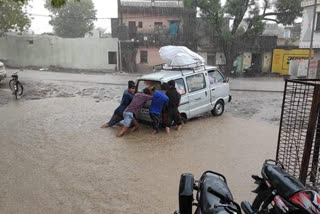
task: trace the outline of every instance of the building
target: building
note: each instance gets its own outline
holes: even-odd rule
[[[195,37],[196,15],[196,11],[193,9],[187,9],[183,7],[183,0],[138,0],[134,1],[124,0],[118,0],[118,19],[113,19],[111,23],[112,25],[112,36],[120,39],[120,48],[123,70],[126,70],[130,72],[150,70],[155,65],[163,63],[159,55],[159,50],[161,46],[170,45],[182,45],[194,50],[196,49]]]
[[[272,53],[273,49],[277,47],[277,36],[260,36],[255,39],[247,38],[243,38],[237,41],[234,41],[234,51],[237,56],[235,61],[233,63],[234,69],[232,73],[236,73],[236,75],[242,75],[245,69],[250,68],[255,74],[264,73],[269,73],[271,70]],[[198,18],[197,21],[197,26],[196,30],[197,34],[197,50],[200,55],[206,60],[207,64],[219,66],[222,71],[226,72],[226,60],[222,46],[218,36],[205,20]],[[226,27],[225,31],[229,30],[229,22],[230,20],[226,17],[224,26]],[[245,21],[241,24],[245,29]]]
[[[311,29],[313,18],[315,1],[313,0],[303,0],[301,4],[303,8],[303,16],[302,25],[301,36],[299,46],[301,48],[310,48],[311,39],[312,31],[312,27]],[[315,22],[314,31],[313,43],[314,53],[314,59],[315,61],[310,62],[310,71],[309,73],[311,78],[320,78],[320,68],[319,64],[320,56],[320,0],[318,0],[317,3]]]

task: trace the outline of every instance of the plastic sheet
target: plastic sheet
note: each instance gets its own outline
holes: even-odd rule
[[[161,47],[159,51],[161,59],[162,59],[164,63],[171,67],[196,67],[200,65],[204,65],[205,61],[200,55],[183,46],[163,46],[165,47]]]

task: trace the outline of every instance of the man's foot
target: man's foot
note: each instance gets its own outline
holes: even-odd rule
[[[119,132],[118,131],[117,137],[122,137],[128,129],[128,127],[124,126],[123,126]]]
[[[133,126],[135,127],[131,128],[131,132],[135,132],[139,127],[140,126]]]
[[[154,135],[158,133],[156,132],[158,131],[154,130],[152,131],[152,135]]]
[[[104,124],[100,127],[102,128],[106,128],[110,126],[108,124]]]
[[[177,131],[180,131],[182,129],[182,125],[178,125],[177,127]]]
[[[169,127],[165,127],[165,130],[168,135],[170,132],[170,128]]]

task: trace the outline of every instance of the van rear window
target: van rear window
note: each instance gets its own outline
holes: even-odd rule
[[[160,90],[161,88],[161,83],[159,81],[145,80],[139,80],[138,82],[137,91],[139,92],[143,92],[143,89],[154,86],[155,88],[155,90]]]

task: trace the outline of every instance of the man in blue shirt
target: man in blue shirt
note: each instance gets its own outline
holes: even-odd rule
[[[124,119],[123,117],[123,113],[124,111],[128,106],[131,102],[133,98],[135,91],[135,83],[132,81],[128,81],[128,89],[125,90],[122,97],[120,104],[115,110],[113,115],[110,120],[110,121],[100,127],[103,128],[111,127],[114,125],[118,123]]]
[[[167,83],[163,83],[161,86],[161,90],[157,90],[154,92],[151,105],[149,109],[149,113],[153,123],[152,122],[153,129],[152,133],[153,135],[159,132],[160,120],[160,116],[162,112],[163,106],[168,104],[169,99],[166,94],[169,88]]]

